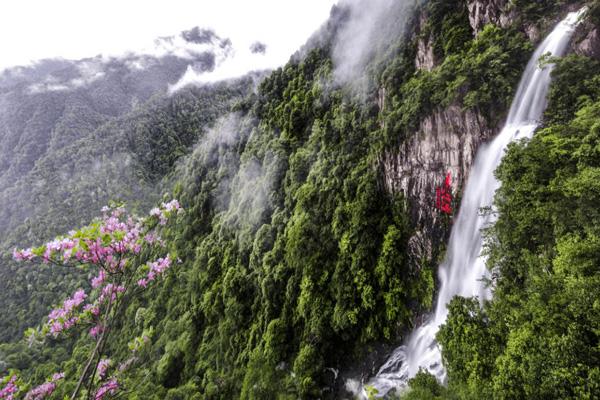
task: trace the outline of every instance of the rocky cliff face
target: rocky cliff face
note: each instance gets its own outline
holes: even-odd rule
[[[417,41],[417,52],[415,60],[415,67],[418,69],[430,71],[438,64],[435,55],[433,45],[434,47],[434,41],[432,35],[425,33],[427,22],[427,15],[423,11],[419,17],[418,24],[416,29]]]
[[[436,260],[439,244],[447,239],[450,226],[445,216],[435,208],[436,188],[442,185],[448,171],[452,174],[452,193],[459,194],[464,186],[479,145],[492,137],[497,133],[496,129],[488,126],[484,118],[476,112],[463,110],[455,105],[435,112],[423,120],[419,130],[396,151],[386,154],[383,162],[387,189],[394,193],[402,192],[408,199],[412,218],[416,231],[410,242],[410,254],[413,261],[418,263],[424,260]]]
[[[492,24],[503,27],[509,26],[515,18],[515,11],[509,7],[509,0],[472,0],[468,2],[469,18],[471,26],[475,34],[479,33],[485,25]]]
[[[520,14],[518,7],[514,6],[510,0],[468,0],[469,20],[475,36],[488,24],[492,24],[506,29],[518,20],[522,30],[533,43],[539,42],[542,38],[543,32],[547,31],[564,17],[564,13],[575,11],[583,7],[584,2],[576,0],[567,0],[558,15],[551,13],[547,17],[538,18],[534,21],[529,20]],[[582,27],[580,31],[591,31]],[[591,37],[591,41],[597,41],[597,38]],[[594,51],[598,52],[600,50],[596,49]],[[594,35],[598,36],[597,31]]]
[[[519,17],[518,9],[508,0],[469,0],[468,4],[470,24],[476,36],[487,24],[492,24],[504,28],[511,26]],[[522,30],[533,43],[535,43],[541,40],[541,31],[548,26],[541,26],[530,22],[522,21]]]
[[[418,130],[399,148],[385,154],[382,159],[386,188],[392,193],[401,193],[407,198],[415,232],[410,241],[409,251],[413,262],[420,264],[424,261],[437,261],[439,249],[447,240],[452,223],[435,207],[436,197],[436,188],[441,186],[447,173],[452,173],[452,187],[454,195],[459,197],[465,184],[477,150],[481,144],[492,138],[499,132],[500,126],[491,126],[482,115],[473,111],[464,111],[458,104],[446,108],[437,110],[423,120]],[[486,24],[494,24],[506,28],[520,18],[508,0],[477,0],[468,2],[469,16],[473,34],[477,35]],[[582,24],[573,42],[572,51],[584,55],[600,58],[600,36],[597,28],[591,24]],[[418,69],[431,70],[439,63],[434,56],[432,37],[419,35],[415,64]],[[532,42],[539,41],[540,30],[546,29],[531,25],[524,27],[524,31]],[[422,13],[415,31],[420,34],[427,22],[427,16]],[[385,88],[379,91],[379,104],[381,110],[385,107]],[[574,4],[566,11],[572,11],[580,6]],[[547,20],[544,25],[554,25],[555,21]],[[458,198],[455,211],[458,207]]]
[[[436,208],[436,188],[442,186],[447,173],[452,174],[452,192],[458,197],[465,184],[478,147],[497,133],[497,127],[490,127],[484,117],[475,111],[463,111],[460,105],[453,105],[447,108],[437,110],[423,120],[418,130],[399,148],[385,154],[382,158],[386,188],[390,193],[402,193],[408,200],[411,217],[415,232],[410,240],[409,249],[410,256],[415,264],[437,260],[440,246],[446,242],[450,231],[451,221]],[[486,23],[509,24],[508,15],[501,12],[507,4],[507,0],[469,1],[470,18],[474,36]],[[433,37],[424,34],[427,21],[427,13],[421,13],[416,27],[417,41],[417,51],[415,65],[417,69],[431,70],[438,65],[433,48]],[[381,111],[385,108],[385,88],[379,90],[378,104]]]
[[[571,50],[573,53],[593,58],[600,60],[600,35],[598,27],[589,22],[584,22],[579,26],[571,43]]]

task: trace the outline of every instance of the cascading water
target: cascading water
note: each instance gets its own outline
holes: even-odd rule
[[[522,138],[531,138],[546,107],[546,99],[550,81],[551,65],[540,65],[539,59],[544,55],[560,56],[564,54],[578,21],[585,10],[570,14],[558,25],[536,50],[525,71],[509,113],[506,125],[501,132],[491,143],[481,146],[478,152],[465,189],[459,213],[452,230],[445,260],[439,268],[440,291],[437,300],[435,312],[425,324],[419,327],[410,335],[406,344],[398,348],[393,352],[374,378],[367,383],[376,388],[381,396],[395,388],[400,389],[406,387],[408,380],[423,367],[443,382],[447,376],[441,360],[441,353],[434,337],[447,317],[447,305],[454,296],[472,297],[476,296],[481,300],[491,298],[491,292],[482,280],[487,274],[485,257],[481,255],[482,243],[482,228],[494,222],[493,214],[481,215],[480,208],[492,206],[493,195],[500,185],[493,175],[500,162],[509,143]]]

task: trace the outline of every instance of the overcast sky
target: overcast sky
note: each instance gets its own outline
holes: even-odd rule
[[[117,55],[129,51],[140,51],[151,48],[156,37],[173,35],[196,26],[213,28],[219,36],[231,38],[235,49],[248,49],[251,43],[259,40],[267,45],[267,53],[260,67],[276,66],[285,63],[288,59],[328,17],[331,7],[337,0],[122,0],[16,0],[4,2],[0,16],[0,70],[9,66],[25,65],[37,59],[58,57],[76,59],[94,56],[98,54]]]

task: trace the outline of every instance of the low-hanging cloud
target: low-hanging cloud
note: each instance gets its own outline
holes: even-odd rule
[[[280,178],[283,164],[274,152],[267,151],[260,159],[255,156],[240,157],[239,149],[255,140],[256,121],[252,117],[231,113],[217,121],[213,127],[206,132],[191,154],[181,161],[177,167],[178,173],[188,185],[203,184],[196,179],[197,170],[208,169],[216,174],[218,180],[212,191],[212,200],[214,208],[222,217],[222,228],[234,231],[239,235],[245,237],[260,226],[273,207],[272,199],[276,180]]]
[[[194,43],[201,44],[209,43],[217,38],[218,38],[214,31],[210,29],[202,29],[199,27],[195,27],[189,30],[182,31],[180,35],[185,41]]]
[[[232,45],[230,39],[221,37],[210,29],[202,29],[198,26],[191,29],[183,31],[177,35],[161,37],[155,40],[153,48],[145,49],[133,54],[144,54],[153,56],[159,58],[167,56],[174,56],[186,59],[193,59],[198,55],[208,52],[213,52],[219,56],[225,58],[232,50]]]
[[[136,72],[147,70],[154,67],[163,67],[174,60],[180,64],[185,62],[188,66],[188,74],[202,74],[213,71],[227,59],[232,56],[233,50],[231,40],[219,36],[212,30],[195,27],[175,35],[160,37],[156,39],[151,47],[134,52],[130,52],[116,56],[109,56],[99,55],[95,57],[77,61],[61,60],[43,60],[29,67],[23,68],[14,68],[3,72],[2,76],[11,77],[21,75],[24,80],[29,81],[28,92],[34,94],[45,92],[74,90],[85,87],[114,72],[119,74],[125,71]],[[56,68],[46,68],[46,64],[58,64]],[[30,72],[30,77],[23,76],[26,72]],[[165,82],[165,89],[169,82]],[[177,82],[174,80],[169,83]]]
[[[272,58],[267,55],[266,48],[262,52],[262,48],[257,49],[250,46],[247,49],[243,48],[237,48],[228,53],[226,57],[217,58],[214,70],[208,71],[199,70],[189,66],[183,76],[174,84],[169,86],[169,92],[174,93],[188,86],[200,86],[205,84],[234,79],[256,72],[262,72],[270,70],[274,63]]]
[[[250,51],[254,54],[265,54],[267,50],[267,45],[261,42],[257,42],[259,41],[252,43],[250,47]]]
[[[365,69],[370,61],[381,56],[395,41],[404,36],[415,7],[425,0],[344,0],[339,3],[339,8],[345,8],[348,14],[342,26],[338,32],[333,46],[334,76],[337,83],[342,84],[353,82],[360,82],[364,81]]]

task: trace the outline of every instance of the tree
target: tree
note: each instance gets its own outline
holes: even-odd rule
[[[160,228],[168,223],[169,219],[183,211],[176,199],[152,209],[148,218],[135,218],[127,213],[122,205],[116,204],[102,209],[103,215],[88,226],[59,237],[39,247],[13,251],[13,257],[18,261],[30,261],[72,268],[84,268],[95,274],[89,290],[79,289],[48,315],[48,321],[41,328],[28,330],[26,336],[31,343],[50,337],[57,338],[69,336],[77,331],[87,331],[90,338],[95,342],[86,362],[82,368],[70,398],[102,399],[115,395],[120,388],[119,376],[137,361],[136,355],[150,340],[151,332],[146,331],[130,342],[131,357],[118,364],[106,357],[106,344],[116,322],[121,319],[131,298],[138,295],[158,280],[171,266],[176,255],[170,254],[154,259],[155,253],[166,253],[166,243],[159,235]],[[25,384],[20,387],[16,372],[3,379],[3,386],[0,390],[0,399],[42,399],[53,393],[59,383],[65,377],[63,373],[54,374],[50,380],[28,391]]]

